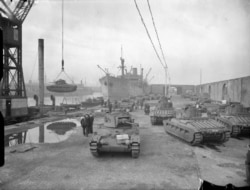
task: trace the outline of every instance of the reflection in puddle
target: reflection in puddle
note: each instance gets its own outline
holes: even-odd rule
[[[55,143],[60,142],[65,140],[71,135],[76,132],[76,126],[80,126],[80,122],[76,119],[65,119],[67,120],[62,120],[58,123],[69,122],[71,122],[70,123],[59,125],[52,124],[51,122],[41,126],[26,130],[19,133],[13,134],[10,135],[5,137],[5,146],[13,146],[18,144],[33,143]],[[52,123],[56,123],[58,122],[54,122]]]
[[[76,123],[72,122],[72,121],[68,122],[58,122],[52,123],[47,126],[47,129],[54,131],[56,134],[61,135],[65,135],[66,132],[71,130],[76,127]]]

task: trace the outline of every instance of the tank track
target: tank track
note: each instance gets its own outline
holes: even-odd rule
[[[230,132],[225,132],[223,135],[223,137],[221,141],[221,142],[225,142],[229,140],[231,136]]]
[[[200,133],[195,133],[194,136],[194,140],[190,143],[193,147],[194,146],[201,144],[201,143],[203,140],[203,135]]]
[[[231,137],[236,137],[241,133],[240,126],[238,126],[230,124],[230,122],[223,118],[217,117],[216,116],[216,121],[217,121],[222,124],[224,125],[229,129],[230,129],[231,132],[230,133]]]
[[[138,158],[139,156],[140,151],[140,147],[139,143],[137,143],[133,142],[131,148],[131,154],[132,158]]]
[[[91,142],[90,144],[90,148],[91,154],[95,157],[99,157],[100,154],[99,153],[98,149],[97,142]]]
[[[232,126],[231,135],[233,137],[234,137],[238,136],[241,132],[240,127],[238,126]]]
[[[192,145],[193,146],[200,145],[203,140],[203,136],[202,134],[198,132],[194,132],[193,137],[193,139],[189,141],[188,139],[184,138],[183,138],[181,133],[185,133],[185,130],[181,127],[178,126],[178,125],[168,121],[167,122],[165,121],[164,123],[165,127],[165,131],[169,134],[174,136],[181,140],[182,140]],[[168,127],[171,127],[172,129],[172,130],[168,130]],[[173,132],[173,129],[174,129],[175,132]]]

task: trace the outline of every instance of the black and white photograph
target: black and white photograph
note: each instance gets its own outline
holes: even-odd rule
[[[0,0],[1,73],[0,90],[1,133],[0,189],[6,190],[175,190],[250,189],[250,0]]]

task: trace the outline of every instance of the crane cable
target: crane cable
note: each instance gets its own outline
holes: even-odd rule
[[[155,53],[156,53],[159,60],[161,64],[165,70],[165,74],[169,73],[168,68],[165,57],[163,51],[160,41],[157,29],[155,24],[154,19],[151,8],[149,1],[150,0],[147,0],[148,7],[150,12],[151,17],[154,28],[157,38],[161,52],[163,58],[164,64],[163,64],[155,47],[153,43],[147,28],[145,23],[144,22],[143,18],[138,7],[136,0],[134,0],[137,10],[141,18],[141,20],[144,26],[148,36],[154,49]],[[169,76],[169,83],[170,81],[170,74]],[[166,77],[166,81],[167,83],[167,79]],[[168,86],[170,86],[169,84]]]
[[[171,84],[170,74],[169,69],[166,62],[165,56],[163,52],[163,51],[159,37],[157,29],[155,24],[154,19],[151,8],[149,0],[147,0],[148,5],[151,16],[151,18],[153,23],[154,29],[156,34],[160,49],[162,54],[163,60],[165,64],[165,66],[167,69],[167,73],[169,77],[168,76],[169,82],[169,88]]]
[[[165,58],[162,47],[160,41],[156,26],[154,20],[153,13],[152,15],[151,7],[149,1],[150,0],[147,0],[148,5],[151,16],[152,21],[153,23],[154,29],[156,33],[157,38],[159,45],[162,55],[165,65],[166,68],[167,66],[166,59]]]
[[[64,0],[62,0],[62,71],[64,71]]]
[[[140,16],[142,22],[147,33],[148,37],[149,38],[151,43],[158,58],[162,66],[164,67],[164,64],[163,64],[161,59],[156,49],[151,37],[144,21],[138,6],[136,0],[134,0],[136,7],[137,10]]]
[[[57,76],[55,80],[57,80],[59,76],[60,76],[63,71],[68,78],[69,78],[72,83],[74,83],[74,82],[65,71],[64,68],[64,0],[62,0],[62,8],[61,6],[62,10],[62,69],[61,71]]]
[[[34,62],[31,74],[29,80],[32,80],[35,67],[36,67],[38,60],[37,58],[35,62],[34,60]],[[38,56],[38,53],[37,51],[35,58],[39,57]]]

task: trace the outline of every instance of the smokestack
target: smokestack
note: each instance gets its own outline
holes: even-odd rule
[[[39,103],[40,115],[43,115],[44,98],[44,39],[39,39],[38,42],[38,56],[39,68],[38,66],[39,70],[38,72],[39,74]]]
[[[141,79],[143,82],[143,68],[141,68]]]

